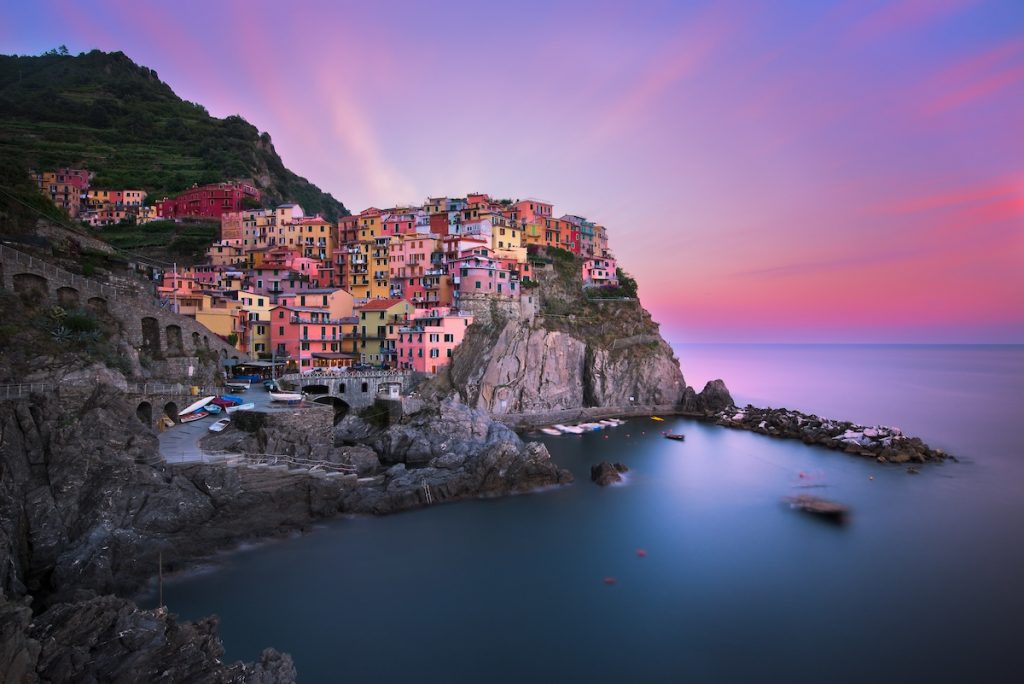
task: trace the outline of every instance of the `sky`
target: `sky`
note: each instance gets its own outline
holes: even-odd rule
[[[1024,343],[1024,1],[972,0],[665,2],[218,2],[6,2],[0,13],[0,53],[37,54],[64,43],[70,51],[119,50],[157,72],[181,97],[203,104],[216,117],[238,114],[270,134],[286,165],[340,199],[353,212],[481,191],[503,198],[540,198],[555,203],[555,212],[579,214],[606,225],[619,264],[637,278],[643,302],[671,342]]]

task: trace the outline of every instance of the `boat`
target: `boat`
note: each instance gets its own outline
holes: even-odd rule
[[[219,432],[224,430],[231,422],[229,418],[223,418],[218,420],[209,426],[208,430],[212,432]]]
[[[248,403],[239,404],[228,407],[224,410],[229,414],[233,413],[237,411],[242,411],[251,410],[255,408],[255,404],[252,402],[246,402]]]
[[[180,416],[180,422],[187,423],[195,421],[205,417],[210,414],[204,410],[200,410],[195,412]]]
[[[277,392],[271,391],[270,394],[271,400],[275,402],[280,402],[293,403],[301,401],[304,395],[302,393],[294,392]]]
[[[245,400],[239,397],[228,395],[223,395],[218,398],[230,405],[237,405],[245,402]]]
[[[265,390],[269,392],[277,390],[277,384],[276,380],[265,380],[263,383]]]
[[[809,495],[797,495],[783,498],[792,508],[841,524],[845,522],[850,510],[844,505],[825,499]]]
[[[651,418],[653,421],[662,422],[664,421],[664,419],[658,416],[651,416]]]
[[[246,382],[233,382],[229,381],[224,383],[224,386],[231,392],[243,392],[247,391],[250,385]]]
[[[552,427],[563,433],[576,434],[581,434],[585,431],[581,428],[573,426],[568,426],[561,424],[557,424]]]
[[[665,433],[665,437],[669,439],[680,441],[685,441],[685,434],[679,433]]]
[[[557,436],[562,434],[558,429],[551,427],[540,428],[540,430],[542,433],[553,436]]]
[[[203,408],[211,415],[216,415],[220,413],[223,408],[215,403],[216,399],[208,404]]]
[[[216,398],[215,396],[209,396],[198,400],[179,412],[179,417],[183,417],[187,414],[193,413],[202,409]]]
[[[218,397],[210,402],[209,406],[217,406],[222,409],[226,409],[237,404],[238,402],[232,401],[225,397]]]

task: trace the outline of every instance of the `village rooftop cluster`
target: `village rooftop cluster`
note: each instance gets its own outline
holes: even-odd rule
[[[584,287],[617,287],[617,271],[605,227],[576,215],[554,216],[552,203],[539,200],[495,200],[485,193],[473,193],[464,198],[434,197],[419,206],[368,209],[333,223],[319,216],[306,216],[298,204],[283,204],[273,208],[245,209],[248,204],[260,201],[260,193],[250,182],[230,182],[196,187],[146,208],[142,191],[88,189],[89,173],[75,168],[35,174],[40,189],[56,203],[94,226],[123,211],[139,224],[152,220],[220,219],[220,239],[207,250],[207,263],[164,272],[157,291],[173,308],[197,320],[250,356],[282,362],[293,372],[367,366],[434,373],[447,364],[473,318],[473,311],[495,299],[518,303],[537,284],[533,274],[539,252],[560,249],[579,257]]]

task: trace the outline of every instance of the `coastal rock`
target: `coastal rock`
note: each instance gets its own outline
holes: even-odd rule
[[[224,682],[295,682],[296,674],[290,658],[268,649],[257,664],[225,666],[220,660],[225,650],[216,635],[216,618],[180,623],[163,609],[141,610],[128,601],[110,596],[103,596],[82,601],[54,605],[36,617],[30,631],[31,637],[41,645],[35,670],[43,681],[130,681],[207,682],[212,684]]]
[[[380,514],[415,506],[469,497],[490,496],[529,491],[541,487],[572,482],[572,474],[553,465],[545,447],[539,443],[524,444],[512,430],[489,417],[486,412],[471,408],[453,399],[438,402],[411,416],[403,416],[395,423],[385,422],[373,423],[369,416],[380,416],[385,414],[369,412],[364,416],[349,414],[334,428],[338,443],[348,445],[358,443],[372,448],[382,463],[392,464],[378,486],[364,486],[352,491],[343,502],[347,511]]]
[[[932,449],[919,438],[906,436],[897,428],[885,426],[865,426],[847,422],[833,420],[786,409],[760,408],[749,405],[740,410],[730,404],[709,415],[709,419],[723,426],[760,432],[775,437],[794,439],[855,455],[874,459],[880,463],[938,462],[950,457],[940,449]],[[722,402],[729,394],[723,387],[714,388],[709,394],[713,401]]]
[[[601,486],[607,486],[622,481],[620,473],[629,470],[622,465],[623,470],[618,469],[621,464],[613,464],[603,460],[602,462],[591,467],[591,481]]]
[[[533,291],[542,304],[537,315],[502,315],[497,306],[477,319],[456,351],[443,379],[449,389],[456,391],[465,404],[499,416],[550,413],[596,407],[681,406],[688,391],[679,363],[647,311],[635,300],[604,302],[587,299],[574,262],[551,269],[537,269],[539,289]]]

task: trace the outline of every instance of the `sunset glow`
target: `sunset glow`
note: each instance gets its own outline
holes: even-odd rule
[[[476,191],[514,198],[539,196],[555,203],[555,212],[584,215],[607,226],[619,264],[638,277],[641,296],[670,341],[1023,342],[1024,338],[1024,3],[963,0],[810,2],[508,3],[498,6],[471,3],[193,2],[162,4],[125,2],[40,2],[4,9],[0,43],[3,53],[37,54],[63,43],[72,51],[119,50],[152,69],[182,97],[202,104],[219,117],[238,113],[271,136],[285,163],[357,211]]]

